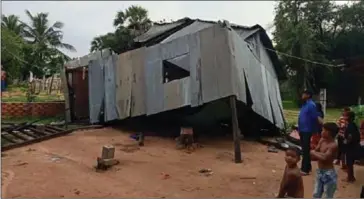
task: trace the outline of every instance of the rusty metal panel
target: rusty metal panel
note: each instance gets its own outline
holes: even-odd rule
[[[146,114],[146,96],[145,91],[146,93],[145,84],[145,54],[146,48],[144,47],[131,51],[132,69],[132,80],[131,105],[131,116],[138,116]]]
[[[119,58],[118,63],[116,66],[116,102],[119,119],[123,119],[129,117],[130,115],[131,100],[132,84],[132,66],[131,53],[130,51],[119,55]]]
[[[89,114],[89,107],[88,86],[88,76],[86,70],[82,68],[79,69],[74,71],[73,70],[72,77],[73,81],[72,82],[72,86],[74,90],[74,114],[76,119],[79,119],[88,118]]]

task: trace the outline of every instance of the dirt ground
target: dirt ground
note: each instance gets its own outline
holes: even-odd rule
[[[242,147],[244,163],[240,164],[233,163],[233,144],[231,140],[211,139],[201,141],[202,147],[191,153],[175,149],[175,141],[171,139],[155,137],[146,137],[145,146],[139,148],[134,140],[130,139],[128,133],[122,133],[118,130],[108,128],[95,130],[81,131],[62,137],[25,147],[7,151],[2,154],[2,198],[57,198],[61,197],[74,198],[99,197],[149,197],[160,198],[171,197],[175,198],[242,197],[273,197],[277,194],[282,173],[285,166],[283,152],[275,153],[267,153],[267,147],[258,143],[242,141]],[[341,181],[346,175],[339,170],[339,187],[335,197],[358,198],[360,193],[360,186],[364,184],[364,167],[356,167],[356,174],[358,181],[354,184],[348,184]],[[121,163],[105,172],[96,172],[94,168],[97,156],[101,155],[101,147],[106,144],[112,144],[116,147],[115,156]],[[314,180],[312,175],[304,177],[305,198],[311,198]],[[199,169],[212,169],[213,173],[209,176],[199,173]]]

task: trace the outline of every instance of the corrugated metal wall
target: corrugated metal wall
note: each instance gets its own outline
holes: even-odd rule
[[[245,82],[246,80],[252,97],[254,111],[279,127],[283,127],[284,123],[281,100],[279,92],[278,80],[268,56],[264,49],[259,47],[261,44],[257,38],[254,39],[256,45],[249,46],[241,35],[247,35],[240,32],[239,34],[233,30],[229,30],[218,25],[200,27],[197,32],[189,29],[190,32],[175,38],[147,48],[141,48],[118,55],[111,56],[90,62],[89,72],[90,96],[90,122],[97,122],[104,102],[105,106],[105,120],[121,119],[143,115],[150,115],[187,106],[196,106],[232,95],[236,95],[238,100],[246,102],[246,93]],[[165,83],[163,81],[163,60],[167,60],[180,66],[190,72],[191,76]]]

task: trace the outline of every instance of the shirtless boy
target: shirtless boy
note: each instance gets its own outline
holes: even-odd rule
[[[334,168],[333,161],[336,157],[338,149],[337,143],[335,142],[335,138],[338,132],[338,126],[334,123],[324,123],[321,135],[321,139],[315,150],[311,150],[310,154],[312,159],[318,161],[318,168],[316,172],[316,179],[313,196],[315,198],[321,198],[324,193],[326,198],[333,198],[337,187],[337,174]]]
[[[279,193],[277,197],[278,198],[303,198],[304,196],[304,190],[302,176],[300,170],[300,168],[298,168],[297,164],[300,160],[300,152],[297,148],[291,147],[290,148],[286,150],[286,155],[285,157],[286,165],[281,183]]]

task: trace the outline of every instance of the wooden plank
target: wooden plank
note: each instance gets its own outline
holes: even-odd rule
[[[15,137],[21,140],[25,140],[23,141],[30,140],[24,136],[21,135],[16,133],[17,132],[12,131],[14,132],[8,133]]]
[[[27,129],[29,129],[29,130],[41,136],[43,136],[47,135],[47,134],[39,130],[32,127],[31,127]]]
[[[1,133],[1,138],[2,138],[7,141],[11,143],[17,143],[15,141],[7,137],[6,135],[2,134]]]
[[[53,134],[56,133],[57,133],[61,132],[50,128],[47,126],[45,128],[45,132],[48,133],[49,132]]]
[[[235,163],[242,163],[241,151],[240,146],[240,132],[238,124],[238,119],[236,105],[236,96],[230,96],[230,103],[232,116],[232,126],[234,141],[234,155]]]
[[[24,129],[18,131],[20,131],[20,132],[30,137],[36,138],[40,136],[39,135],[30,133],[31,132],[28,132]]]
[[[46,127],[50,129],[52,129],[58,131],[63,131],[66,129],[59,128],[55,126],[47,125]]]
[[[2,146],[1,150],[4,151],[19,147],[43,141],[54,138],[72,133],[73,131],[90,129],[101,128],[104,126],[100,125],[92,125],[90,126],[89,126],[77,128],[67,130],[52,134],[48,134],[44,136],[18,143],[8,140],[10,142],[14,143],[14,144],[3,146]],[[36,129],[32,128],[31,129],[38,131]],[[3,135],[1,136],[5,139],[6,139]]]
[[[131,100],[132,84],[132,62],[130,57],[130,52],[126,52],[124,53],[119,55],[119,60],[117,65],[116,66],[116,102],[119,118],[119,119],[123,119],[129,117],[130,115]]]
[[[2,151],[5,151],[14,148],[24,146],[30,144],[35,143],[46,140],[57,137],[68,134],[72,132],[72,130],[67,130],[69,131],[65,131],[54,134],[52,134],[44,136],[30,140],[25,141],[20,143],[10,145],[2,147]]]

